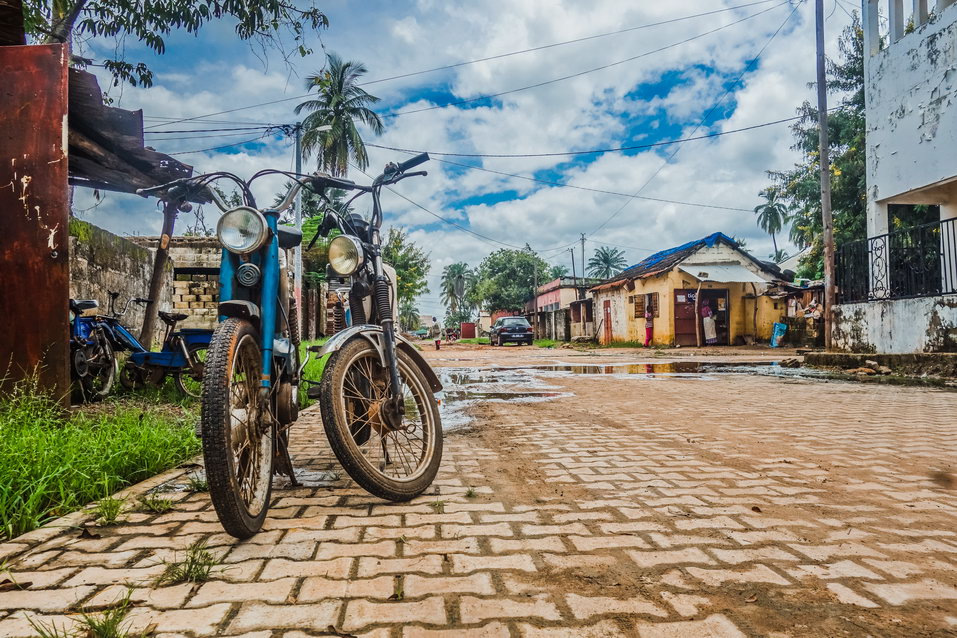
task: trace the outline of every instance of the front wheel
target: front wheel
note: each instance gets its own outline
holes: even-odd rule
[[[230,317],[219,325],[210,342],[203,375],[201,420],[204,460],[211,499],[221,523],[227,532],[237,538],[249,538],[260,530],[268,510],[273,469],[274,430],[269,414],[266,395],[261,390],[261,356],[258,333],[248,321]]]
[[[116,376],[117,364],[113,348],[108,338],[100,332],[94,335],[94,343],[74,353],[73,368],[78,379],[79,393],[80,400],[88,402],[99,401],[108,396],[111,390]]]
[[[186,368],[177,371],[174,375],[176,386],[182,394],[193,397],[201,397],[203,377],[209,345],[201,343],[195,343],[187,346],[189,357]]]
[[[425,377],[415,361],[401,349],[397,349],[403,411],[398,424],[390,425],[386,414],[390,384],[388,370],[382,366],[377,350],[365,338],[357,337],[343,346],[327,364],[320,385],[320,408],[324,427],[334,453],[348,474],[362,487],[374,495],[393,501],[407,501],[422,493],[430,486],[438,471],[442,454],[442,428],[437,403]]]

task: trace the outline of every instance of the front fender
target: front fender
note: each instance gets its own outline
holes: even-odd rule
[[[322,357],[337,351],[354,338],[358,337],[365,338],[375,348],[379,355],[381,365],[386,366],[384,348],[382,341],[382,327],[374,324],[353,326],[337,333],[326,342],[317,352],[317,357]],[[401,349],[419,366],[434,393],[442,390],[442,385],[435,373],[412,343],[400,335],[396,335],[396,346]]]

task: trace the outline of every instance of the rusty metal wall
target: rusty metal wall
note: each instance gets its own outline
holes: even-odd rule
[[[63,44],[27,46],[0,46],[0,128],[0,304],[0,315],[5,323],[0,337],[0,389],[39,368],[41,384],[66,398],[69,384],[68,261],[68,227],[67,82],[68,50]]]

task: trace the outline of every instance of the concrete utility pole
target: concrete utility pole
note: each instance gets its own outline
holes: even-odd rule
[[[571,259],[573,279],[573,284],[576,289],[576,300],[579,295],[577,278],[575,266],[574,253],[574,249],[570,246],[569,251],[571,255]]]
[[[581,235],[581,253],[582,275],[583,279],[586,278],[585,261],[585,235],[583,232]]]
[[[824,257],[824,290],[825,294],[824,313],[825,348],[830,351],[832,344],[833,308],[835,301],[834,252],[833,222],[831,204],[831,191],[829,153],[828,120],[824,28],[824,0],[816,0],[817,85],[819,122],[819,149],[821,200],[823,229]]]
[[[297,317],[300,324],[299,329],[301,335],[302,315],[302,247],[301,243],[294,248],[294,295],[297,312]],[[301,121],[294,126],[295,144],[295,170],[297,174],[302,172],[302,152],[301,145],[302,123]],[[296,194],[295,209],[295,226],[298,230],[302,231],[302,188]]]

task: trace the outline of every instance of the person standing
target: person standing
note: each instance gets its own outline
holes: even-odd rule
[[[650,295],[646,297],[645,310],[645,338],[644,347],[650,347],[653,337],[653,318],[654,316],[650,301]]]
[[[713,345],[717,343],[716,324],[713,311],[709,302],[701,306],[702,321],[706,345]]]

